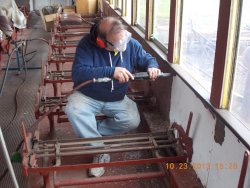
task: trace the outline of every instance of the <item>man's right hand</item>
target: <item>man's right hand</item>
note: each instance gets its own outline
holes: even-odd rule
[[[121,67],[116,67],[114,72],[113,77],[115,79],[120,83],[124,83],[129,81],[129,79],[135,80],[134,79],[134,78],[132,74],[125,68]]]

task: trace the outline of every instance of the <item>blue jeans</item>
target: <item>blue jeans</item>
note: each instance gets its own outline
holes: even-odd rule
[[[75,132],[79,137],[89,138],[94,137],[100,137],[106,135],[111,135],[124,133],[136,128],[137,128],[140,122],[140,118],[138,110],[135,102],[130,99],[126,96],[123,100],[119,101],[111,102],[104,102],[96,100],[86,96],[80,92],[78,90],[69,96],[65,111],[67,115],[69,120],[72,125]],[[95,116],[99,114],[103,114],[107,116],[107,118],[98,122],[96,121]]]

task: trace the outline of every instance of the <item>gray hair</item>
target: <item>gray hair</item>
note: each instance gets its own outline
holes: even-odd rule
[[[123,24],[118,18],[114,17],[107,17],[105,18],[100,21],[98,30],[99,35],[104,37],[105,39],[107,34],[112,34],[110,35],[118,33],[122,30],[125,30],[126,28],[127,27],[123,25]]]

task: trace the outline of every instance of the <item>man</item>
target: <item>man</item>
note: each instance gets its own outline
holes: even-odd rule
[[[120,134],[136,128],[140,122],[139,112],[135,103],[126,96],[129,80],[134,78],[131,72],[137,69],[148,72],[150,79],[155,80],[160,72],[156,60],[149,54],[144,51],[138,41],[132,38],[130,33],[126,30],[123,24],[117,19],[113,17],[108,17],[103,19],[91,29],[90,34],[83,38],[78,44],[72,70],[72,76],[74,83],[74,87],[85,81],[95,78],[110,77],[115,81],[104,83],[95,83],[87,85],[71,95],[68,99],[65,111],[76,133],[81,137],[87,138],[94,137],[99,137],[109,135]],[[91,176],[101,177],[105,171],[103,167],[101,168],[93,168],[88,171]],[[111,157],[107,154],[102,154],[95,157],[93,162],[108,162]],[[97,123],[94,116],[101,113],[109,117]]]
[[[8,51],[9,43],[9,39],[10,41],[12,34],[13,36],[13,29],[12,29],[8,20],[6,16],[2,15],[1,14],[0,12],[0,62],[1,60],[1,54],[2,52],[6,52]]]
[[[9,45],[9,41],[11,38],[14,39],[16,38],[16,29],[14,31],[11,27],[13,26],[15,28],[20,29],[26,28],[26,23],[27,21],[25,17],[21,11],[18,8],[15,1],[13,0],[8,1],[4,0],[0,0],[0,61],[1,59],[1,53],[4,51],[8,51]]]
[[[16,4],[15,0],[5,1],[7,0],[0,0],[0,14],[5,16],[13,23],[13,27],[20,29],[22,29],[26,28],[27,19],[26,18],[23,13],[19,10]]]

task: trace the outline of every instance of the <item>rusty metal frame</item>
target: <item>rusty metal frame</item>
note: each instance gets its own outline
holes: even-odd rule
[[[245,151],[244,155],[243,160],[241,171],[239,180],[238,184],[238,188],[242,188],[244,187],[244,183],[246,175],[248,165],[250,157],[250,153],[249,151]]]
[[[30,133],[28,137],[23,124],[22,127],[25,146],[23,152],[23,170],[25,175],[28,177],[29,173],[38,172],[44,177],[44,185],[48,185],[50,180],[49,172],[53,172],[55,187],[74,185],[80,185],[104,182],[125,181],[131,179],[149,178],[160,177],[165,177],[164,169],[161,168],[158,172],[150,172],[137,174],[115,175],[106,177],[86,179],[81,180],[79,179],[58,181],[56,177],[56,172],[63,171],[72,171],[86,168],[103,167],[113,167],[118,166],[139,165],[166,162],[186,162],[188,158],[188,151],[176,152],[182,155],[172,156],[163,156],[156,152],[160,149],[169,148],[175,148],[179,145],[178,149],[183,147],[177,139],[168,136],[168,133],[163,132],[155,133],[145,133],[113,136],[109,136],[98,138],[82,138],[66,140],[56,140],[40,141],[37,133],[36,132],[33,138]],[[67,156],[86,155],[92,155],[100,153],[113,153],[122,152],[139,151],[148,150],[157,153],[156,157],[124,161],[115,161],[107,163],[96,163],[61,165],[62,163],[63,157]],[[105,146],[91,146],[90,143],[101,143],[105,143]],[[51,161],[51,157],[55,159],[55,165],[49,165],[49,161]],[[39,160],[45,161],[44,166],[39,166]],[[181,129],[177,129],[178,133]]]
[[[111,182],[124,181],[133,180],[140,179],[138,180],[145,179],[161,177],[164,177],[164,171],[160,171],[158,172],[148,172],[132,174],[121,175],[111,176],[107,176],[96,178],[92,178],[78,179],[73,181],[71,180],[63,180],[59,181],[56,179],[56,175],[54,175],[55,180],[54,184],[55,188],[57,188],[63,186],[83,185],[90,184],[102,183]],[[56,174],[56,172],[53,173]]]
[[[64,53],[60,54],[53,53],[49,54],[48,61],[49,66],[52,63],[60,64],[61,63],[71,62],[72,63],[74,59],[74,53]]]
[[[181,126],[176,123],[173,123],[172,128],[174,128],[178,130],[179,135],[179,139],[181,144],[183,148],[183,149],[187,151],[188,162],[191,162],[192,161],[193,149],[193,142],[192,138],[188,137],[190,128],[193,115],[193,114],[194,113],[190,112],[189,118],[186,130],[186,133],[184,130]]]
[[[78,43],[81,38],[82,37],[87,34],[87,32],[90,32],[88,31],[83,35],[82,36],[78,36],[73,39],[68,40],[67,37],[55,37],[55,33],[52,33],[51,36],[51,44],[50,44],[52,49],[57,48],[64,48],[62,49],[69,47],[76,47]],[[86,31],[82,31],[80,32],[84,32]]]
[[[60,41],[56,40],[51,44],[51,47],[52,49],[59,48],[63,49],[68,48],[73,48],[74,46],[74,49],[77,45],[79,41],[80,40],[63,40],[65,41],[58,40]]]
[[[83,16],[85,17],[81,17],[81,22],[78,23],[80,24],[64,24],[64,20],[59,19],[55,21],[55,32],[64,32],[68,30],[73,30],[77,29],[75,30],[90,29],[92,27],[93,23],[98,21],[103,17],[87,17]]]
[[[72,82],[72,75],[71,70],[64,70],[62,71],[50,71],[46,72],[46,74],[44,78],[44,84],[49,83],[61,83]]]
[[[33,138],[31,134],[27,135],[23,124],[22,129],[25,146],[23,152],[23,164],[24,174],[28,175],[29,173],[38,172],[43,176],[44,185],[48,187],[50,180],[50,172],[53,172],[55,187],[66,186],[64,185],[88,184],[101,182],[99,178],[93,178],[93,180],[83,179],[85,180],[74,180],[70,179],[68,180],[58,181],[56,177],[56,172],[60,171],[77,170],[85,168],[122,166],[135,165],[151,164],[155,163],[160,165],[163,162],[183,162],[190,161],[192,156],[192,146],[188,135],[191,124],[192,116],[191,112],[188,123],[186,133],[181,126],[175,123],[172,127],[177,130],[179,137],[177,140],[169,135],[170,128],[167,133],[147,133],[113,136],[97,138],[85,138],[66,140],[55,140],[39,141],[39,133],[37,130]],[[115,161],[107,163],[79,164],[61,165],[64,157],[89,155],[93,155],[103,153],[111,153],[137,151],[142,151],[144,150],[148,150],[152,151],[154,157],[150,158],[125,161]],[[147,178],[160,177],[164,176],[165,172],[163,167],[160,167],[160,172],[151,172],[136,174],[131,174],[107,177],[103,177],[103,181],[107,182],[118,181],[125,181],[128,179]],[[176,156],[161,156],[158,151],[159,149],[163,149],[168,148],[176,149]],[[51,109],[40,117],[38,121],[47,115],[49,118],[56,114],[56,110],[58,106],[63,105],[62,103],[56,103],[60,105],[54,105]],[[105,146],[93,146],[92,143],[105,143]],[[50,166],[49,162],[55,157],[55,165]],[[59,101],[63,102],[63,100],[67,98],[63,97]],[[39,167],[42,163],[44,165]]]
[[[75,37],[79,36],[80,37],[84,35],[90,33],[87,31],[69,31],[71,32],[67,31],[65,32],[58,32],[54,34],[55,38],[64,38],[71,37]]]
[[[63,33],[67,31],[68,30],[72,30],[70,31],[75,30],[84,30],[92,28],[88,25],[64,25],[56,24],[55,29],[56,27],[55,32],[55,33],[57,32],[61,32]]]

